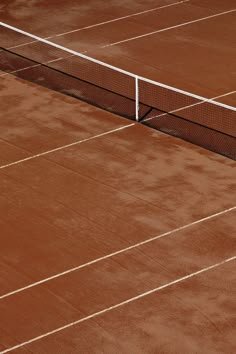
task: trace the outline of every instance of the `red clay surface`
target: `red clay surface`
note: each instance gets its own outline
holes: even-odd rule
[[[0,79],[1,108],[0,113],[0,219],[1,241],[0,278],[0,351],[22,353],[198,353],[234,353],[236,345],[233,330],[235,326],[235,293],[236,177],[235,162],[190,144],[102,111],[79,101],[5,74]],[[235,13],[161,34],[163,50],[169,42],[172,54],[183,42],[193,49],[187,58],[181,51],[181,60],[174,66],[173,57],[151,56],[156,51],[153,36],[137,41],[143,49],[140,55],[147,63],[143,67],[134,57],[137,47],[130,42],[101,51],[97,50],[96,55],[120,66],[129,66],[156,79],[161,77],[181,88],[195,87],[199,94],[219,94],[233,91],[233,58],[232,37],[228,37],[225,45],[229,50],[223,62],[221,54],[225,47],[214,42],[216,29],[222,26],[233,29]],[[112,10],[101,2],[86,1],[82,6],[83,11],[76,12],[77,1],[62,2],[34,5],[2,2],[0,16],[1,20],[43,36],[52,35],[58,32],[58,22],[62,32],[78,28],[78,12],[81,27],[169,4],[175,1],[147,1],[142,5],[130,0],[121,5],[116,1]],[[154,12],[122,23],[114,22],[108,31],[102,26],[91,31],[91,41],[84,32],[84,42],[101,44],[120,39],[123,35],[132,36],[170,26],[234,8],[233,1],[196,1],[163,9],[162,15],[155,21]],[[189,61],[195,57],[193,44],[200,45],[202,52],[220,55],[208,72],[199,77],[200,63]],[[76,31],[73,35],[58,37],[57,41],[73,46],[72,37],[81,44],[79,35]],[[50,7],[56,10],[58,16],[48,19]],[[128,60],[122,53],[124,45],[131,56]],[[225,102],[233,101],[234,94],[224,97]],[[187,62],[186,75],[182,75],[182,68]],[[144,51],[148,39],[150,52]],[[192,78],[190,66],[196,69]],[[200,41],[201,36],[205,36],[206,43]],[[214,69],[218,76],[213,80]],[[199,40],[192,40],[195,33]],[[227,65],[227,76],[223,70]],[[176,75],[171,74],[177,67]]]
[[[235,320],[233,314],[235,307],[233,300],[232,285],[235,284],[235,279],[232,275],[234,270],[233,264],[227,264],[219,268],[182,283],[140,299],[135,302],[113,310],[95,318],[69,328],[17,350],[18,353],[52,353],[56,352],[69,353],[77,352],[73,348],[78,348],[80,352],[105,353],[192,353],[198,353],[200,348],[202,353],[233,353],[235,349],[235,338],[234,334]]]

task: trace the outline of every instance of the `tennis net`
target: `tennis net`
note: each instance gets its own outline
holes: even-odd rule
[[[236,160],[236,108],[157,82],[139,76],[59,45],[39,37],[0,22],[0,70],[60,92],[80,99],[111,112],[137,121],[166,133],[183,139],[205,148]]]

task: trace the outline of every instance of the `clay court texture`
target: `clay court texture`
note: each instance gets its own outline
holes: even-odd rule
[[[0,353],[7,353],[107,353],[143,354],[208,353],[232,354],[236,352],[236,269],[236,44],[236,0],[115,0],[111,1],[93,0],[42,0],[26,1],[2,0],[0,6],[0,137]]]

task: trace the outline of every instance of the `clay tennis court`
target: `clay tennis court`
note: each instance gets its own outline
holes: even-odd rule
[[[0,353],[37,353],[234,353],[236,348],[235,336],[236,186],[235,159],[213,151],[105,110],[81,100],[20,77],[17,72],[6,70],[6,61],[0,59],[0,228],[1,232],[0,285]],[[222,103],[228,113],[220,133],[230,138],[230,153],[234,156],[236,131],[235,42],[236,10],[235,1],[206,0],[120,1],[107,2],[101,1],[51,1],[19,2],[2,0],[0,7],[0,22],[75,51],[82,52],[97,60],[152,80]],[[22,46],[21,42],[15,42],[14,47]],[[31,44],[23,42],[24,47],[29,48]],[[215,125],[214,116],[209,124]]]

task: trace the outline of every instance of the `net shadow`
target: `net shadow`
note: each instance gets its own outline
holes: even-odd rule
[[[110,112],[135,121],[135,82],[134,78],[82,58],[73,56],[62,57],[54,48],[47,52],[44,44],[36,42],[25,47],[20,46],[15,49],[0,48],[0,70],[14,75],[20,78],[83,101]],[[142,124],[187,141],[232,159],[236,161],[236,139],[233,135],[236,128],[236,122],[235,111],[230,111],[223,107],[216,106],[208,102],[202,102],[195,98],[145,81],[139,80],[139,117]],[[40,58],[36,60],[39,52]]]
[[[155,109],[151,109],[153,110],[140,122],[147,126],[158,130],[169,135],[179,138],[204,148],[211,151],[232,159],[236,161],[236,139],[232,136],[222,132],[218,131],[212,129],[194,122],[188,120],[173,114],[166,113]]]
[[[47,65],[24,57],[18,54],[16,54],[2,48],[0,52],[0,70],[14,75],[20,78],[42,86],[78,99],[115,114],[134,120],[135,118],[135,100],[124,96],[118,93],[97,85],[64,72],[58,69],[52,68]],[[144,116],[149,111],[149,107],[141,104],[140,109]]]

